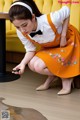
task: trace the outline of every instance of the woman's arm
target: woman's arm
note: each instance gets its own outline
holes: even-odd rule
[[[67,45],[66,36],[68,28],[69,22],[69,18],[71,17],[69,17],[65,19],[63,23],[63,26],[61,36],[60,46],[63,47],[66,45]]]
[[[28,65],[28,62],[32,59],[35,54],[35,50],[34,52],[27,52],[24,57],[20,63],[21,64],[18,64],[14,69],[13,67],[12,73],[19,74],[23,74],[26,66],[27,63]]]
[[[35,50],[34,52],[27,52],[22,60],[20,64],[24,64],[24,65],[28,64],[28,62],[32,59],[35,54]]]
[[[28,39],[27,41],[26,37],[24,37],[22,33],[18,30],[17,29],[17,34],[20,40],[24,46],[24,47],[26,51],[26,53],[24,57],[20,63],[15,67],[13,68],[12,73],[18,74],[22,74],[24,72],[26,64],[28,64],[28,62],[32,59],[35,54],[36,48],[37,47],[33,45],[35,44],[32,44]]]

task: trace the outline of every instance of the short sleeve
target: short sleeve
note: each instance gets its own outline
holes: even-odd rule
[[[22,33],[18,30],[17,29],[17,33],[18,37],[24,46],[24,47],[26,50],[26,52],[32,51],[36,51],[36,46],[28,40],[26,39],[28,38],[24,37]]]
[[[51,18],[53,23],[57,26],[63,23],[63,22],[66,18],[70,16],[70,11],[69,7],[65,6],[64,6],[59,10],[51,13]]]

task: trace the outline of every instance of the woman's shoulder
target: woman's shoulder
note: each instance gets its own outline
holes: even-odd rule
[[[37,17],[38,20],[42,22],[46,22],[47,20],[47,16],[48,14],[44,14],[39,17]],[[48,13],[50,14],[52,13]]]
[[[24,39],[25,37],[17,28],[16,30],[17,35],[20,39]]]
[[[43,25],[44,24],[46,23],[46,18],[47,20],[46,14],[44,14],[38,17],[37,18],[38,23],[41,24],[42,27]]]
[[[39,19],[45,19],[46,14],[41,14],[43,15],[39,16]]]

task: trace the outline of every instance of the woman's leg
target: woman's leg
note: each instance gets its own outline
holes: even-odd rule
[[[65,95],[70,93],[71,91],[71,85],[73,81],[73,78],[66,78],[68,79],[62,78],[62,88],[58,93],[58,95]]]
[[[48,77],[45,82],[35,89],[38,91],[47,90],[50,86],[51,82],[57,80],[55,78],[57,77],[54,76],[48,76]]]
[[[28,66],[31,70],[35,72],[34,64],[35,64],[38,58],[39,57],[35,57],[35,55],[30,61],[28,64]]]
[[[50,84],[54,79],[55,77],[48,69],[45,64],[41,59],[36,56],[34,57],[33,58],[29,63],[28,65],[31,70],[36,72],[40,74],[47,75],[48,75],[48,77],[46,81],[44,82],[46,83],[44,83],[37,88],[36,90],[45,90],[49,88]]]
[[[29,61],[28,65],[31,70],[36,72],[40,74],[53,76],[53,75],[48,69],[46,66],[47,65],[43,62],[45,61],[43,61],[39,58],[36,56],[34,56],[30,62]]]

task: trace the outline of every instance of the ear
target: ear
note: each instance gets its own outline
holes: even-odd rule
[[[35,14],[32,14],[32,21],[35,21]]]

